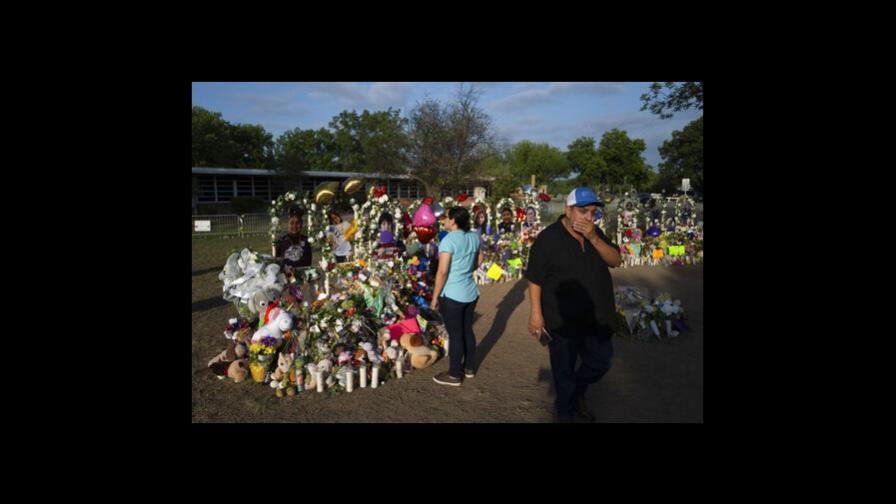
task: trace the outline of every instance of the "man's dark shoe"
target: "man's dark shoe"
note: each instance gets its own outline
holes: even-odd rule
[[[450,376],[450,372],[446,371],[433,377],[433,380],[437,383],[445,385],[454,386],[460,386],[463,380],[462,378]]]
[[[554,423],[574,423],[574,415],[567,413],[554,412]]]
[[[582,418],[588,422],[593,422],[597,419],[588,409],[584,394],[577,395],[576,409],[576,413]]]

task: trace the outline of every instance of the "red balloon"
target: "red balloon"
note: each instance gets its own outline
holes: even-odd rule
[[[426,244],[431,241],[433,237],[435,237],[436,233],[435,229],[431,226],[415,226],[414,230],[417,234],[418,241],[423,244]]]
[[[548,195],[544,193],[542,193],[538,196],[541,201],[547,202],[551,201],[551,197]]]
[[[402,227],[402,231],[404,239],[407,239],[412,230],[412,222],[409,214],[405,211],[402,216],[403,225]]]
[[[465,193],[459,193],[455,198],[458,202],[462,202],[466,200],[468,197],[469,196]]]
[[[522,208],[516,207],[516,219],[519,223],[525,220],[526,214],[524,210]]]
[[[427,205],[431,205],[433,201],[433,198],[429,196],[426,196],[422,201],[423,204]]]

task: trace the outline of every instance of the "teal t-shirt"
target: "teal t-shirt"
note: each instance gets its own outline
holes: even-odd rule
[[[447,234],[439,244],[439,255],[443,252],[451,253],[451,262],[448,277],[441,295],[459,302],[468,303],[478,299],[479,292],[472,275],[476,267],[480,242],[478,233],[458,230]]]

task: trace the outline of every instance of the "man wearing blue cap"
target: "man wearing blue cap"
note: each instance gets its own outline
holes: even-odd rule
[[[537,339],[542,339],[545,332],[550,338],[548,345],[555,391],[556,420],[563,422],[571,422],[576,414],[588,421],[596,419],[585,404],[585,395],[588,385],[595,383],[609,370],[613,354],[612,337],[618,326],[610,268],[622,264],[619,249],[594,223],[594,215],[603,204],[591,188],[578,187],[568,195],[564,214],[539,234],[532,247],[525,275],[529,282],[530,312],[529,331]],[[578,357],[583,361],[577,370],[574,366]]]

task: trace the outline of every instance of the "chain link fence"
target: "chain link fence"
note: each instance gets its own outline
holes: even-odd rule
[[[270,215],[263,213],[256,214],[204,215],[192,215],[192,236],[236,236],[267,235],[270,231]],[[282,219],[278,229],[278,234],[285,233],[286,226]]]

